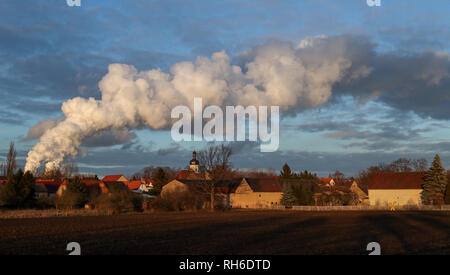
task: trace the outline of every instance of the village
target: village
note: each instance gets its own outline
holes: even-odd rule
[[[209,208],[216,209],[299,209],[310,206],[306,210],[315,210],[352,209],[359,210],[382,209],[386,210],[419,209],[424,207],[423,190],[425,171],[410,171],[404,172],[382,171],[374,172],[366,179],[345,178],[341,173],[337,172],[326,177],[319,177],[306,171],[297,174],[292,172],[288,164],[284,165],[279,176],[268,173],[250,174],[237,173],[220,179],[214,179],[209,172],[202,169],[195,150],[185,170],[178,170],[172,177],[161,168],[156,169],[150,176],[135,175],[130,179],[121,174],[104,176],[101,180],[94,175],[70,177],[53,179],[38,177],[34,179],[33,200],[51,202],[49,207],[66,208],[82,208],[89,209],[96,208],[96,198],[102,195],[106,197],[118,190],[127,190],[129,194],[133,194],[144,207],[130,207],[132,211],[152,208],[157,209],[182,211]],[[83,200],[68,196],[75,180],[86,195]],[[443,202],[426,204],[439,204],[442,209],[444,204],[449,204],[449,193],[447,187],[443,193]],[[0,197],[8,181],[7,177],[0,177]],[[64,203],[55,203],[55,201],[64,201]],[[109,204],[120,204],[118,201]],[[122,208],[116,212],[123,212]]]

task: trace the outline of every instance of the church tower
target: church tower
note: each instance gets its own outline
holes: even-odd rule
[[[192,158],[193,157],[191,161],[190,160],[190,164],[189,166],[190,170],[196,173],[199,173],[199,162],[196,158],[196,154],[195,150],[192,154]]]

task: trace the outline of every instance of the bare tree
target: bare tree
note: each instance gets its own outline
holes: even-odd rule
[[[411,165],[411,161],[408,159],[403,158],[399,158],[391,163],[389,169],[390,170],[394,172],[411,172],[412,170]]]
[[[0,176],[2,177],[6,175],[6,171],[5,167],[6,167],[4,163],[0,163]]]
[[[61,174],[65,177],[70,177],[75,176],[78,172],[78,166],[73,162],[64,162],[61,168]]]
[[[14,144],[14,142],[12,142],[11,141],[9,150],[6,161],[5,170],[4,174],[9,178],[13,175],[17,167],[16,160],[16,152]]]
[[[337,181],[341,182],[345,181],[345,175],[341,172],[337,170],[331,175],[331,179],[332,177],[337,183]]]
[[[231,176],[231,165],[230,158],[232,154],[232,148],[223,144],[219,146],[210,146],[206,149],[199,152],[197,155],[200,165],[210,179],[209,181],[205,181],[206,183],[206,190],[210,195],[210,203],[211,211],[214,211],[215,195],[216,184],[220,181],[227,179]]]
[[[427,160],[423,158],[419,159],[413,159],[411,162],[413,167],[415,171],[420,172],[426,171],[428,167],[427,167],[428,165]]]

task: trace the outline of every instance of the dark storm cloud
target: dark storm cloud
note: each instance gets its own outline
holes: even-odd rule
[[[372,69],[371,73],[367,76],[351,83],[342,83],[336,87],[336,95],[342,93],[350,94],[363,100],[374,98],[399,110],[406,111],[412,111],[424,117],[428,116],[439,119],[450,119],[450,97],[448,93],[450,86],[450,65],[449,54],[438,52],[430,52],[410,53],[392,52],[385,54],[375,54],[368,57],[368,64]]]
[[[125,129],[121,130],[103,131],[85,139],[83,145],[87,147],[105,147],[123,144],[129,144],[132,140],[136,138],[136,134]]]
[[[370,125],[377,122],[376,121],[363,118],[356,118],[344,121],[338,120],[333,120],[336,118],[335,115],[326,116],[316,120],[315,122],[309,123],[301,124],[293,128],[296,130],[315,133],[313,132],[334,131],[350,131],[361,126]]]
[[[450,31],[447,26],[443,25],[430,24],[426,27],[420,26],[410,26],[392,27],[379,30],[378,34],[385,43],[390,43],[394,49],[404,49],[412,51],[419,51],[424,49],[445,50],[448,45],[448,41],[450,41]]]
[[[177,143],[173,143],[172,142],[171,147],[160,149],[156,151],[157,156],[163,156],[165,157],[171,155],[180,155],[183,150],[179,144]]]

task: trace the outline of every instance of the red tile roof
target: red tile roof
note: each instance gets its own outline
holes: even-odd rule
[[[333,178],[319,178],[319,181],[324,184],[329,184],[332,179]]]
[[[188,170],[181,170],[181,172],[180,170],[176,176],[176,179],[178,179],[182,180],[187,178],[187,177],[190,173],[190,171]]]
[[[125,185],[131,190],[135,190],[139,188],[142,183],[139,179],[138,181],[131,181],[125,182]]]
[[[52,179],[36,179],[35,181],[36,183],[51,184],[55,184],[60,185],[63,183],[60,181],[56,181]]]
[[[369,184],[368,189],[420,189],[422,188],[424,172],[399,172],[397,173],[388,172],[382,173],[375,174]]]
[[[102,180],[103,181],[111,182],[116,181],[118,181],[119,178],[123,176],[124,175],[109,175],[105,176]]]

